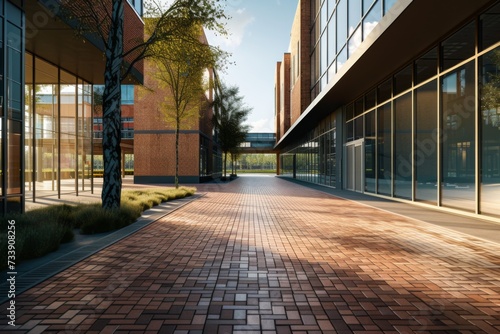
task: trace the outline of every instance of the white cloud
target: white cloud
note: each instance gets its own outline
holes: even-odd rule
[[[250,14],[245,8],[239,8],[235,9],[230,9],[227,13],[230,18],[227,22],[226,29],[228,33],[228,36],[224,36],[216,35],[213,32],[207,31],[207,37],[211,45],[217,45],[225,48],[225,47],[234,49],[241,45],[243,42],[244,37],[247,33],[247,28],[251,23],[255,21],[255,17]]]

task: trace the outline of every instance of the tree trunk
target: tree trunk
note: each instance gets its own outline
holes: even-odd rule
[[[224,164],[223,162],[224,166],[223,167],[225,168],[223,169],[224,171],[223,177],[226,178],[227,162],[227,152],[228,151],[224,152]]]
[[[120,146],[121,136],[121,73],[123,57],[123,23],[124,11],[123,0],[113,0],[112,7],[112,21],[109,32],[108,40],[106,48],[105,77],[105,86],[103,94],[103,149],[104,171],[103,187],[101,196],[102,200],[102,207],[109,210],[119,208],[120,206],[122,181],[121,176],[121,150]]]
[[[179,117],[177,117],[176,122],[175,141],[175,181],[174,179],[175,184],[175,188],[178,189],[179,187],[178,175],[179,171],[179,139],[180,121]]]

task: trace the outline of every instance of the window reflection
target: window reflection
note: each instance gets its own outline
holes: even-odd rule
[[[481,26],[480,46],[482,50],[486,49],[494,44],[498,42],[498,36],[500,36],[500,3],[498,3],[485,13],[480,16],[480,28]]]
[[[475,22],[470,23],[461,29],[442,43],[442,66],[443,70],[449,69],[454,66],[467,59],[473,55],[475,51]]]
[[[482,131],[481,140],[481,162],[482,166],[481,175],[481,198],[480,209],[482,213],[486,213],[491,215],[500,216],[498,209],[498,200],[500,197],[500,47],[480,58],[481,69],[481,87],[480,91]]]
[[[437,147],[438,141],[437,118],[437,81],[434,80],[419,88],[415,91],[416,109],[416,123],[414,164],[416,180],[415,185],[416,192],[415,194],[416,200],[424,201],[437,205]]]
[[[437,70],[438,58],[437,48],[434,48],[428,52],[424,55],[415,61],[415,84],[419,84],[437,74]]]
[[[410,199],[412,198],[412,173],[413,175],[412,159],[412,94],[408,93],[394,100],[394,116],[395,120],[394,141],[394,194],[396,197]]]
[[[391,134],[392,128],[391,103],[389,102],[377,109],[377,172],[378,186],[377,184],[378,193],[390,196],[392,195],[392,163]]]
[[[470,62],[443,77],[441,85],[442,95],[443,150],[442,159],[442,205],[455,207],[465,210],[475,211],[475,124],[474,120],[475,110],[475,79],[474,62]]]
[[[370,11],[366,16],[363,21],[363,41],[367,37],[372,30],[373,30],[380,20],[382,15],[381,6],[382,1],[377,1]]]
[[[365,114],[365,157],[364,161],[365,165],[365,191],[372,193],[375,193],[376,187],[375,167],[376,159],[376,148],[375,150],[376,141],[375,110]]]

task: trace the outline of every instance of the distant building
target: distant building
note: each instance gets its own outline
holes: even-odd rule
[[[126,170],[133,170],[134,166],[134,161],[133,157],[134,149],[134,115],[135,93],[136,87],[133,85],[122,85],[121,90],[122,97],[121,100],[121,143],[120,143],[122,158],[122,175],[124,175]],[[103,168],[103,157],[102,142],[103,130],[102,105],[94,105],[93,123],[93,158],[94,176],[102,176]],[[100,85],[94,85],[94,94],[102,94],[104,86]]]
[[[277,92],[276,107],[278,143],[276,147],[280,152],[280,174],[318,184],[420,204],[428,207],[497,220],[500,216],[500,9],[500,1],[482,0],[418,0],[341,0],[337,1],[299,0],[292,29],[289,53],[291,59],[289,83],[282,73],[283,65],[277,66],[276,81]]]
[[[134,183],[174,183],[175,177],[175,127],[167,125],[160,109],[166,95],[170,94],[168,89],[159,87],[158,82],[151,74],[155,71],[151,60],[147,60],[144,65],[145,71],[144,85],[153,91],[151,92],[140,93],[136,91],[134,123]],[[214,140],[213,128],[211,119],[213,111],[209,105],[214,96],[213,90],[209,89],[200,99],[205,101],[204,106],[200,106],[200,117],[190,125],[181,125],[179,144],[179,183],[198,183],[220,177],[222,172],[220,149]],[[213,72],[210,68],[206,70],[206,81],[213,81]],[[208,43],[204,35],[203,40]]]

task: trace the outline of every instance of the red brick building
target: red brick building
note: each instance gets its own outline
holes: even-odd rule
[[[136,89],[134,124],[134,183],[173,183],[175,176],[175,127],[167,125],[160,109],[166,95],[170,94],[168,89],[160,88],[156,79],[147,73],[154,71],[152,61],[146,61],[144,65],[145,74],[144,85],[154,92]],[[188,125],[181,125],[179,140],[179,183],[197,183],[212,179],[220,176],[221,170],[220,154],[216,145],[213,140],[213,129],[211,121],[212,115],[212,108],[208,107],[208,103],[201,103],[205,106],[200,108],[200,118]],[[213,98],[213,90],[208,90],[205,95],[200,98],[210,103]],[[213,71],[207,69],[208,80],[213,80]],[[208,43],[204,35],[203,40]]]

